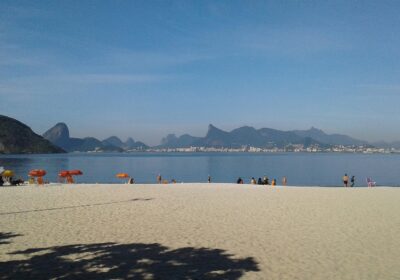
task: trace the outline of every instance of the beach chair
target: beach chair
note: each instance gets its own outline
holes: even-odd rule
[[[375,187],[376,186],[376,182],[375,182],[369,177],[366,178],[366,179],[368,187]]]

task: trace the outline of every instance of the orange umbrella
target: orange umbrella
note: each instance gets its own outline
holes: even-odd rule
[[[70,172],[67,170],[62,170],[64,171],[59,171],[61,172],[57,175],[60,177],[64,178],[70,175]]]
[[[42,177],[46,175],[46,171],[41,169],[33,169],[35,170],[31,170],[28,175],[31,177],[38,177],[37,182],[39,182],[37,183],[41,185],[45,182],[43,182],[43,178]]]
[[[70,170],[65,172],[66,176],[67,183],[71,183],[70,184],[74,183],[74,181],[72,177],[73,176],[79,175],[83,175],[83,172],[80,170]]]
[[[68,171],[70,175],[83,175],[83,172],[80,170],[72,170]]]
[[[126,173],[119,173],[115,176],[118,178],[129,178],[130,176]]]
[[[32,177],[42,177],[46,175],[46,171],[41,169],[33,169],[35,170],[31,170],[28,175]]]

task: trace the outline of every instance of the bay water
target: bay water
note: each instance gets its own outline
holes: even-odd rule
[[[51,182],[58,182],[58,173],[62,170],[80,169],[84,175],[75,177],[76,181],[82,183],[121,183],[127,180],[116,178],[116,174],[121,172],[127,173],[134,178],[137,183],[156,183],[157,174],[161,174],[162,178],[170,181],[174,179],[178,182],[206,182],[209,175],[213,182],[235,182],[239,176],[248,184],[252,176],[256,179],[267,175],[271,182],[274,177],[279,185],[283,176],[287,177],[288,185],[305,186],[342,186],[341,178],[346,173],[350,176],[354,175],[356,179],[356,186],[366,186],[366,178],[371,177],[379,185],[400,186],[400,154],[357,154],[335,153],[72,153],[70,154],[33,155],[0,155],[0,165],[15,172],[15,178],[21,177],[27,180],[29,171],[33,169],[44,169],[48,172],[44,179]]]

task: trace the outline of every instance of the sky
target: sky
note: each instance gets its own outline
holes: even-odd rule
[[[66,122],[73,137],[93,136],[102,139],[114,135],[124,139],[130,136],[153,146],[169,133],[204,136],[210,123],[224,130],[230,130],[245,125],[274,128],[283,130],[319,128],[328,133],[339,133],[370,141],[387,140],[400,140],[400,112],[400,1],[185,1],[35,1],[1,0],[0,5],[0,113],[20,120],[40,134],[59,122]]]

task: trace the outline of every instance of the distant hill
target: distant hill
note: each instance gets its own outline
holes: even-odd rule
[[[301,144],[307,147],[313,144],[318,144],[321,146],[327,146],[309,137],[303,137],[289,131],[282,131],[268,128],[256,129],[252,127],[246,126],[235,129],[229,132],[220,129],[210,124],[208,128],[208,131],[205,137],[196,137],[185,134],[179,137],[177,137],[173,134],[168,135],[167,137],[163,138],[160,147],[172,148],[196,146],[209,147],[226,147],[235,148],[244,146],[263,147],[276,147],[280,148],[290,144]]]
[[[135,142],[132,138],[128,138],[128,139],[125,143],[121,141],[117,136],[113,136],[101,141],[93,137],[79,138],[74,138],[70,137],[68,126],[64,123],[58,123],[53,127],[51,128],[43,134],[45,138],[69,152],[85,152],[92,151],[115,152],[122,152],[127,150],[136,149],[144,149],[148,146],[141,142]]]
[[[190,134],[185,134],[177,138],[175,134],[170,134],[161,140],[161,144],[160,147],[176,148],[181,147],[187,147],[194,146],[201,141],[202,137],[195,137],[188,135]]]
[[[142,142],[138,141],[136,142],[130,137],[125,141],[127,142],[122,142],[122,140],[115,136],[112,136],[102,141],[103,144],[118,147],[124,150],[141,149],[141,150],[149,148],[148,147],[148,146]]]
[[[31,128],[21,122],[9,117],[0,115],[0,153],[7,154],[41,153],[64,153],[65,151],[50,142],[32,131]]]
[[[353,138],[346,135],[338,134],[327,134],[322,131],[322,130],[312,127],[311,129],[307,130],[297,130],[291,131],[294,133],[299,136],[304,137],[309,137],[319,142],[331,145],[339,145],[350,146],[355,145],[357,146],[362,145],[366,145],[369,143],[366,141],[364,141]]]

